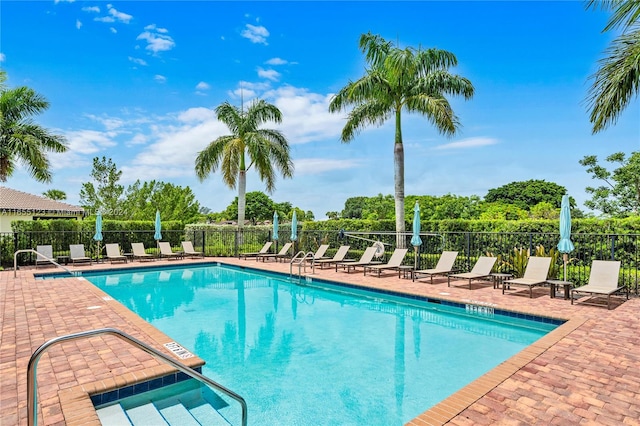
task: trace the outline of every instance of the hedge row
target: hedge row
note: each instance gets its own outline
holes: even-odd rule
[[[428,220],[421,222],[421,228],[423,232],[492,232],[515,233],[558,233],[559,220],[472,220],[453,219],[436,221]],[[640,233],[640,217],[631,217],[622,219],[573,219],[572,224],[572,233],[607,234],[635,234]],[[308,222],[303,223],[303,230],[333,231],[342,229],[353,232],[395,232],[395,221],[387,220],[337,219],[324,221]],[[406,222],[406,230],[410,232],[412,223]]]

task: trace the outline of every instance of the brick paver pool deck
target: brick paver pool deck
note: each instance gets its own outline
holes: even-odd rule
[[[465,285],[448,287],[446,277],[413,282],[390,272],[379,278],[363,275],[361,271],[353,273],[316,268],[314,276],[324,279],[466,303],[478,304],[538,315],[567,319],[566,323],[445,400],[408,423],[415,426],[437,424],[466,425],[498,424],[513,425],[539,424],[550,425],[640,425],[640,298],[634,297],[623,303],[617,302],[612,310],[601,307],[573,305],[567,300],[549,297],[549,288],[535,288],[533,300],[529,298],[527,289],[506,294],[483,283],[474,283],[471,290]],[[14,271],[0,271],[0,311],[2,334],[0,338],[0,426],[27,424],[27,365],[30,356],[41,344],[57,336],[105,327],[117,328],[171,355],[162,345],[171,339],[82,278],[35,280],[33,268],[23,268],[14,276]],[[38,368],[38,385],[39,425],[100,425],[88,395],[167,375],[172,369],[112,336],[97,336],[89,339],[71,341],[52,347],[40,360]],[[205,262],[216,261],[246,267],[289,273],[289,264],[230,258],[206,258]],[[72,268],[77,270],[186,264],[204,261],[187,259],[179,261],[136,262],[125,264],[83,266]],[[201,365],[202,360],[195,357],[182,361],[192,367]]]

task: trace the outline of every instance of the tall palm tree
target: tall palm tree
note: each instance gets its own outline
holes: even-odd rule
[[[294,169],[287,140],[281,132],[276,130],[258,128],[263,124],[270,121],[277,123],[282,123],[282,113],[277,107],[262,100],[257,100],[251,104],[247,110],[240,109],[225,102],[215,109],[218,120],[224,123],[231,130],[231,135],[222,136],[213,141],[197,155],[195,166],[196,175],[202,181],[211,173],[220,169],[225,183],[231,188],[238,187],[238,226],[243,227],[245,219],[246,195],[246,173],[253,165],[257,171],[261,180],[265,182],[267,191],[272,192],[275,188],[276,169],[286,178],[292,177]],[[247,156],[249,161],[247,166]]]
[[[594,81],[588,95],[589,110],[591,110],[590,121],[593,125],[592,133],[596,133],[615,123],[634,95],[638,96],[640,92],[640,0],[588,0],[587,8],[599,7],[614,12],[603,32],[615,29],[621,29],[622,33],[615,39],[611,43],[605,52],[605,57],[599,60],[599,69],[589,78]]]
[[[5,182],[14,173],[17,161],[22,163],[27,169],[32,177],[41,182],[50,182],[52,178],[49,161],[46,155],[46,151],[55,152],[65,152],[67,148],[64,137],[52,134],[46,129],[34,123],[30,117],[44,111],[50,106],[42,95],[38,94],[34,90],[24,86],[11,89],[5,87],[6,72],[0,70],[0,182]]]
[[[474,88],[470,81],[457,75],[450,74],[448,69],[457,65],[457,59],[451,52],[437,49],[422,50],[409,47],[402,49],[385,40],[378,35],[368,33],[361,35],[359,45],[369,66],[365,75],[355,82],[350,82],[335,95],[330,102],[329,112],[337,112],[353,105],[341,134],[342,143],[349,143],[361,129],[369,125],[382,125],[387,119],[395,117],[394,163],[395,167],[395,207],[397,242],[402,248],[405,244],[401,234],[405,231],[404,194],[404,152],[401,125],[401,111],[416,112],[427,117],[440,133],[450,136],[455,134],[459,126],[458,119],[444,95],[463,95],[466,100],[473,96]]]

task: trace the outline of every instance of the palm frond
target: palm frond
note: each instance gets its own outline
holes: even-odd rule
[[[383,38],[378,35],[374,35],[369,32],[369,33],[361,35],[359,43],[360,49],[365,55],[365,60],[375,68],[382,62],[384,61],[389,52],[393,47],[392,43],[383,39]]]
[[[222,136],[213,141],[203,150],[198,153],[195,163],[195,169],[196,175],[201,182],[211,173],[216,172],[221,162],[225,146],[231,143],[234,138],[233,136]]]
[[[613,41],[606,51],[607,56],[599,61],[600,67],[598,71],[589,78],[594,81],[588,96],[588,106],[591,111],[590,120],[593,125],[592,132],[596,133],[616,123],[621,113],[629,103],[633,96],[637,96],[640,92],[640,30],[631,33],[622,35]]]
[[[634,0],[588,0],[586,6],[587,9],[591,8],[593,9],[597,8],[608,11],[614,11],[603,31],[606,32],[616,28],[620,28],[624,31],[631,29],[640,19],[640,1]]]

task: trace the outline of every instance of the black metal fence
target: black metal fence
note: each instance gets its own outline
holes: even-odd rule
[[[556,256],[551,274],[561,279],[564,273],[562,255],[553,252],[560,237],[558,233],[511,233],[465,232],[421,233],[423,244],[415,250],[410,244],[411,232],[400,235],[393,232],[352,232],[299,230],[293,253],[300,251],[315,251],[320,244],[330,244],[327,256],[332,256],[340,245],[350,245],[350,257],[358,258],[366,248],[376,241],[383,242],[387,255],[400,245],[410,248],[404,263],[422,268],[431,268],[435,265],[441,253],[446,250],[459,251],[455,267],[460,270],[469,270],[479,256],[490,254],[499,258],[498,267],[509,273],[510,262],[515,250],[529,250],[532,255],[543,253]],[[572,234],[572,240],[576,248],[570,255],[567,267],[567,279],[578,285],[585,284],[588,280],[591,262],[595,260],[621,260],[620,283],[627,286],[633,293],[638,294],[640,275],[640,234]],[[107,243],[118,243],[124,252],[131,251],[131,242],[143,242],[149,254],[158,254],[153,231],[103,231],[103,241],[99,243],[93,240],[93,232],[44,232],[0,233],[0,262],[3,267],[13,266],[13,255],[17,250],[34,249],[39,245],[52,245],[54,256],[68,256],[70,244],[84,244],[88,255],[96,258],[99,249]],[[181,250],[181,241],[192,241],[195,249],[204,252],[206,256],[237,256],[241,253],[258,251],[271,237],[271,230],[267,228],[246,228],[241,231],[231,228],[213,230],[173,231],[162,231],[163,241],[167,241],[177,250]],[[36,255],[25,253],[18,255],[18,265],[33,264]],[[290,232],[283,228],[279,233],[281,243],[289,241]],[[276,242],[274,249],[278,251],[281,244]]]

